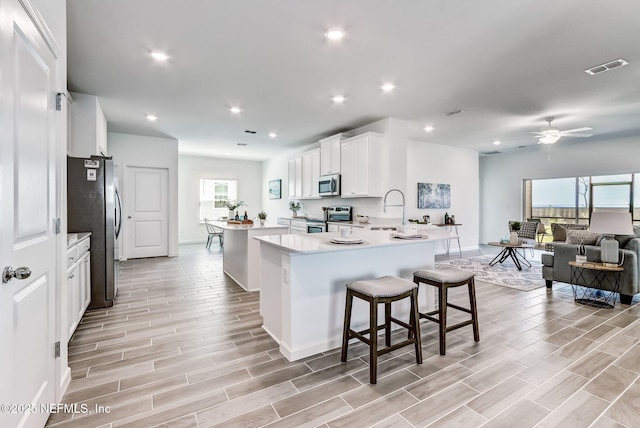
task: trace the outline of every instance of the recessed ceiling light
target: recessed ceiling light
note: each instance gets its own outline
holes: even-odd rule
[[[232,154],[230,152],[226,152],[226,155],[229,156]]]
[[[275,138],[277,137],[277,133],[273,132],[270,132],[269,135],[270,138]]]
[[[493,142],[494,146],[495,144],[496,146],[501,144],[501,141],[499,140],[494,140]]]
[[[390,83],[384,83],[381,87],[381,89],[385,92],[391,92],[395,89],[395,85],[393,83],[389,82]]]
[[[151,114],[147,114],[146,117],[149,121],[153,121],[152,122],[157,120],[159,118],[156,116]]]
[[[156,50],[154,51],[152,51],[151,54],[152,58],[153,58],[158,61],[166,61],[169,59],[169,55],[164,52]]]
[[[229,109],[231,113],[236,114],[238,114],[242,112],[242,109],[240,107],[234,106]]]
[[[344,102],[346,98],[342,95],[336,95],[332,97],[332,101],[337,104],[340,104]]]
[[[434,127],[430,125],[428,125],[424,127],[424,131],[427,132],[432,132],[434,129]]]
[[[325,36],[327,39],[336,41],[341,39],[344,38],[345,34],[344,30],[343,30],[339,28],[330,28],[332,29],[328,29],[325,33]]]

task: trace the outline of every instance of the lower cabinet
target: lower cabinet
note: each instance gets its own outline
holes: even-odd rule
[[[71,246],[68,250],[67,289],[67,320],[69,339],[72,337],[90,302],[91,298],[91,284],[90,251],[90,238],[86,237]]]

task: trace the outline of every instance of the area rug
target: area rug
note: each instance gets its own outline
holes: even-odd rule
[[[527,260],[532,264],[531,269],[524,266],[522,271],[518,271],[512,260],[506,260],[493,266],[488,265],[495,256],[494,254],[461,259],[454,259],[436,263],[437,267],[456,267],[471,271],[475,274],[476,281],[482,281],[524,291],[528,291],[545,286],[545,281],[542,276],[542,266],[541,262],[533,260]]]

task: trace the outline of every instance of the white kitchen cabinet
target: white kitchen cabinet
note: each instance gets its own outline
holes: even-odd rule
[[[288,186],[289,190],[288,195],[289,199],[317,199],[321,197],[318,194],[318,179],[320,175],[320,149],[314,149],[303,153],[289,160],[288,165]]]
[[[298,156],[288,161],[288,198],[293,199],[302,198],[302,156]]]
[[[372,132],[368,132],[363,134],[346,139],[341,142],[341,184],[342,190],[341,195],[344,198],[357,197],[383,197],[383,178],[385,177],[383,165],[382,140],[382,135]]]
[[[83,234],[71,234],[76,236],[80,235],[79,239],[70,239],[67,252],[67,316],[68,340],[72,337],[90,302],[91,298],[91,279],[90,256],[90,238],[88,233]]]
[[[318,180],[320,176],[320,149],[316,149],[309,151],[302,154],[302,198],[311,199],[320,197],[318,191]]]
[[[327,226],[327,231],[330,232],[338,232],[339,230],[339,225],[337,224],[328,223]]]
[[[320,151],[321,155],[320,166],[320,175],[336,174],[341,172],[341,140],[344,136],[344,134],[337,134],[320,140]]]

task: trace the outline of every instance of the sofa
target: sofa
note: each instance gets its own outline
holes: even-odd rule
[[[634,295],[640,292],[639,274],[640,268],[640,226],[634,226],[634,235],[616,235],[615,239],[619,241],[621,260],[623,257],[623,270],[620,277],[620,303],[629,305]],[[553,248],[553,254],[542,254],[542,274],[548,288],[552,288],[553,281],[568,283],[571,281],[571,266],[567,263],[576,259],[578,244],[570,241],[571,232],[568,232],[567,243],[556,243]],[[600,262],[600,242],[603,237],[599,237],[590,245],[585,245],[588,262]],[[583,280],[579,285],[588,285],[593,278],[592,272],[586,271]],[[604,282],[603,289],[610,290]]]

